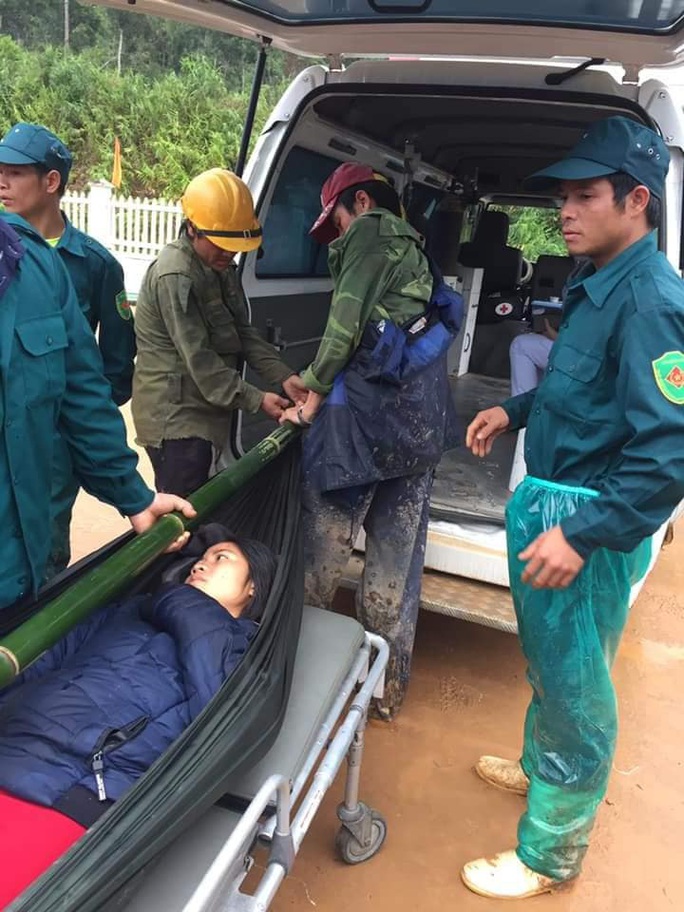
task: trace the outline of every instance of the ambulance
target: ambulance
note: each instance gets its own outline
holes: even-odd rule
[[[554,309],[572,265],[571,258],[543,252],[533,260],[511,238],[510,217],[530,207],[546,216],[558,201],[524,190],[523,178],[563,156],[593,122],[612,115],[626,115],[661,132],[672,156],[658,243],[678,271],[682,268],[684,121],[672,76],[684,53],[684,0],[333,0],[87,0],[122,10],[166,18],[253,40],[260,48],[238,167],[253,190],[264,232],[263,253],[243,255],[239,266],[253,321],[295,370],[312,362],[325,325],[332,289],[326,251],[307,234],[320,209],[320,186],[337,165],[348,160],[368,163],[391,179],[447,280],[463,292],[467,317],[449,358],[455,404],[464,427],[480,408],[497,404],[509,395],[509,347],[514,337],[530,325],[521,317]],[[509,591],[504,524],[504,506],[524,468],[514,433],[498,440],[490,457],[480,461],[461,448],[448,452],[439,465],[432,494],[422,602],[426,608],[513,632],[516,628]],[[303,68],[274,107],[248,161],[247,153],[266,57],[273,48],[301,56]],[[232,441],[237,452],[246,450],[269,430],[257,417],[239,415]],[[656,534],[653,563],[672,527],[669,523]],[[346,575],[352,585],[361,565],[356,560]]]

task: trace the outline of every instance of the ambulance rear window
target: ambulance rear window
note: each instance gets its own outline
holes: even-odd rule
[[[684,0],[575,0],[571,3],[566,0],[240,0],[236,5],[288,24],[343,23],[378,21],[443,21],[502,22],[610,29],[651,33],[677,28],[684,14]],[[230,6],[232,0],[223,0]]]
[[[308,232],[321,210],[320,195],[322,185],[340,161],[306,149],[294,147],[288,154],[263,221],[263,256],[256,261],[256,278],[323,277],[328,276],[327,257],[327,247],[317,243]]]

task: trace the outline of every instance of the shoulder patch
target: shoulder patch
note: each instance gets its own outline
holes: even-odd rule
[[[127,297],[126,291],[122,290],[118,295],[117,293],[115,300],[117,312],[121,318],[128,321],[132,319],[132,313],[130,303]]]
[[[657,386],[666,399],[678,405],[684,405],[684,352],[671,350],[652,362],[652,366]]]

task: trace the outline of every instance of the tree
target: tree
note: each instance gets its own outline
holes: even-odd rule
[[[258,52],[257,43],[200,28],[196,28],[154,17],[72,3],[68,0],[0,0],[0,20],[2,32],[27,48],[37,50],[52,46],[67,45],[75,52],[88,51],[94,53],[104,66],[116,68],[120,42],[127,52],[121,59],[121,69],[152,76],[159,76],[169,71],[180,72],[182,58],[203,54],[223,73],[229,85],[237,91],[249,84],[251,71]],[[282,52],[271,51],[266,82],[278,83],[300,68],[300,63]]]
[[[219,68],[206,55],[196,54],[182,57],[178,71],[152,76],[123,69],[120,76],[113,67],[103,66],[97,50],[65,54],[61,47],[49,47],[39,53],[30,51],[5,36],[0,36],[0,80],[5,90],[0,96],[0,128],[2,132],[18,120],[40,123],[57,133],[72,150],[75,160],[70,185],[76,189],[97,178],[108,178],[112,171],[114,137],[119,136],[122,147],[124,192],[177,198],[193,174],[214,166],[232,166],[236,160],[248,102],[247,93],[234,91]],[[265,86],[258,110],[254,136],[258,133],[283,86]]]
[[[124,192],[177,197],[195,172],[218,165],[230,166],[236,159],[247,106],[247,96],[259,48],[257,43],[161,19],[59,0],[0,0],[0,76],[4,92],[0,96],[0,130],[20,120],[44,124],[65,141],[76,157],[70,185],[79,188],[94,178],[111,176],[114,136],[121,138],[123,158],[123,186]],[[272,105],[301,62],[280,52],[270,51],[253,136],[257,135]]]
[[[536,262],[540,254],[548,254],[565,256],[567,252],[560,229],[560,223],[558,210],[545,208],[508,206],[496,206],[492,208],[504,211],[508,214],[510,221],[508,244],[523,251],[523,255],[532,262]]]

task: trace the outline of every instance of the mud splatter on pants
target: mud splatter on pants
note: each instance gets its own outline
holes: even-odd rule
[[[429,498],[434,471],[382,481],[370,485],[324,495],[305,479],[303,490],[303,512],[305,543],[306,592],[307,603],[328,610],[361,528],[366,531],[365,564],[362,580],[356,596],[357,616],[364,628],[385,638],[391,648],[382,707],[392,713],[399,709],[408,685],[418,610],[428,522]]]

